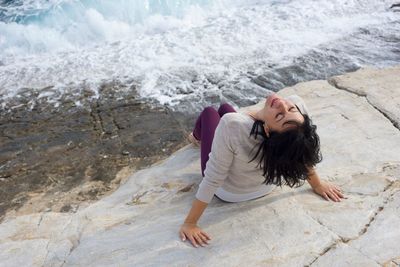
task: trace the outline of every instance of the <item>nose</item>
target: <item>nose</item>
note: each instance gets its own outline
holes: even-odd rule
[[[282,100],[282,99],[278,99],[276,100],[277,108],[282,109],[287,109],[287,105],[286,105],[285,101]]]

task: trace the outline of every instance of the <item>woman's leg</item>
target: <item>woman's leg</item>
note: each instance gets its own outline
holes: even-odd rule
[[[221,118],[224,114],[228,113],[235,112],[236,112],[234,108],[230,105],[226,103],[223,104],[219,106],[221,107],[219,107],[218,112]]]
[[[214,113],[214,108],[210,107],[208,107],[203,110],[203,111],[199,116],[195,124],[195,127],[193,131],[193,134],[196,139],[200,141],[201,139],[201,131],[202,113],[206,110],[210,109],[207,113],[209,112]],[[218,110],[219,117],[222,117],[224,114],[232,112],[236,112],[234,108],[230,105],[226,103],[221,105],[220,106]]]
[[[204,172],[207,162],[209,158],[208,156],[211,151],[212,142],[214,137],[215,130],[220,120],[220,116],[216,110],[211,107],[206,107],[201,113],[196,122],[193,132],[194,137],[201,142],[200,151],[201,149],[201,166],[202,174],[204,177]]]
[[[196,122],[195,127],[193,131],[193,136],[198,140],[202,142],[200,147],[201,153],[201,166],[202,174],[204,177],[204,172],[207,162],[209,158],[209,154],[211,151],[212,142],[214,137],[215,130],[217,127],[220,119],[224,114],[232,112],[236,112],[233,107],[226,103],[219,106],[218,112],[212,107],[208,107],[204,109],[198,118]]]

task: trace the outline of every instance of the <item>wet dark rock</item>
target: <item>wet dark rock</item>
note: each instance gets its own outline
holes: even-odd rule
[[[120,170],[128,166],[133,169],[140,169],[166,157],[187,143],[184,136],[195,118],[174,112],[163,106],[150,106],[137,99],[135,88],[122,87],[116,83],[102,85],[98,99],[83,98],[81,106],[77,107],[68,96],[64,97],[61,105],[57,107],[40,99],[34,99],[39,94],[34,90],[25,89],[20,93],[18,98],[10,99],[4,109],[0,110],[0,181],[2,192],[0,196],[0,218],[9,210],[18,208],[28,201],[31,193],[45,194],[48,205],[43,205],[48,209],[58,205],[58,211],[70,212],[75,203],[60,204],[58,198],[49,196],[62,192],[67,194],[78,189],[83,184],[89,181],[100,182],[99,186],[79,193],[77,199],[84,201],[97,199],[113,188],[111,184]],[[84,94],[92,96],[91,92],[86,90]]]

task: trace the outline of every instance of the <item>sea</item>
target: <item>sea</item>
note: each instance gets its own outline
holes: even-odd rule
[[[57,107],[65,94],[72,96],[77,106],[81,105],[83,96],[94,100],[100,96],[99,91],[103,84],[117,83],[122,89],[120,97],[132,90],[141,99],[150,104],[167,106],[174,110],[197,112],[208,105],[226,101],[239,106],[255,103],[267,94],[302,81],[326,78],[368,66],[381,68],[400,64],[400,10],[390,7],[400,1],[388,0],[172,0],[0,0],[0,106],[6,106],[10,100],[29,90],[36,90],[36,99],[45,98]]]

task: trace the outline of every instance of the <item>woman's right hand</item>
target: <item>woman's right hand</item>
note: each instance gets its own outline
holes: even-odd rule
[[[206,233],[194,223],[183,223],[181,227],[179,233],[182,240],[183,241],[187,240],[188,238],[194,247],[195,247],[208,245],[208,241],[211,240],[211,239],[207,233]]]

